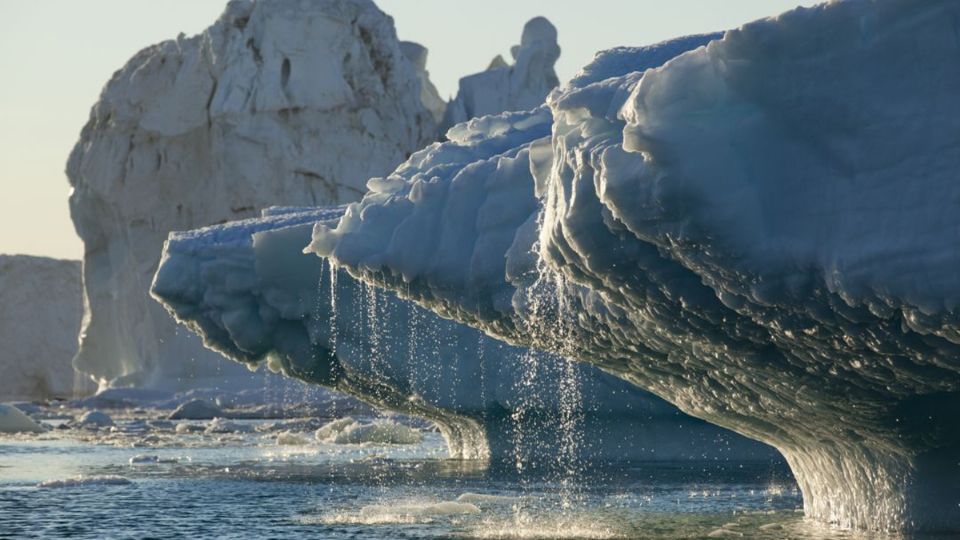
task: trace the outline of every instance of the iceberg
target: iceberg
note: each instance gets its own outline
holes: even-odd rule
[[[512,467],[519,455],[527,468],[557,466],[559,448],[567,448],[567,458],[583,463],[603,463],[635,460],[780,459],[772,449],[684,415],[662,400],[597,369],[502,344],[479,331],[439,317],[390,293],[367,286],[311,254],[303,254],[316,221],[334,222],[343,214],[344,207],[311,209],[271,208],[261,217],[170,235],[151,291],[177,319],[202,337],[207,346],[250,367],[263,365],[288,376],[343,392],[382,408],[429,419],[439,427],[446,440],[451,458],[488,460],[495,467]],[[348,418],[332,422],[318,431],[317,439],[349,442],[386,433],[395,440],[397,429],[383,431],[378,424],[360,425]],[[529,122],[530,128],[543,135],[549,133],[548,115],[541,111],[541,123]],[[403,440],[413,439],[401,425]]]
[[[952,203],[960,196],[960,131],[957,122],[960,77],[956,27],[960,6],[952,1],[851,0],[801,8],[727,32],[722,38],[646,71],[624,70],[624,50],[605,53],[536,111],[488,117],[454,127],[451,142],[422,149],[387,177],[369,182],[370,192],[337,221],[316,223],[310,249],[355,277],[510,342],[589,362],[672,402],[683,411],[776,447],[786,457],[803,491],[806,515],[842,527],[878,530],[960,531],[960,339],[959,214]],[[553,122],[548,136],[530,125]]]
[[[75,385],[75,377],[71,362],[77,350],[77,335],[80,329],[82,314],[81,272],[80,262],[22,255],[0,255],[0,342],[5,346],[0,361],[3,376],[0,380],[0,395],[5,400],[29,400],[73,397],[91,389],[82,384]]]
[[[533,109],[541,105],[549,92],[560,84],[553,67],[560,55],[556,29],[545,17],[536,17],[525,23],[521,37],[521,43],[510,48],[515,63],[511,66],[499,55],[492,61],[487,70],[461,78],[457,95],[448,103],[440,125],[443,134],[451,127],[477,117],[509,111]]]
[[[198,36],[183,36],[143,49],[113,75],[96,103],[67,164],[72,219],[84,245],[83,275],[85,315],[74,367],[103,387],[133,386],[176,390],[188,386],[241,387],[250,375],[206,349],[194,335],[180,331],[147,293],[167,233],[257,215],[262,208],[279,204],[333,204],[358,200],[369,177],[386,174],[413,152],[437,137],[436,120],[421,100],[423,76],[402,51],[391,20],[369,0],[267,1],[240,0],[230,2],[218,20]]]

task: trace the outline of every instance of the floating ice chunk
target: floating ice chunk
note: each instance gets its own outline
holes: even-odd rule
[[[78,421],[78,425],[85,428],[100,428],[114,426],[114,422],[110,416],[98,410],[85,412]]]
[[[351,417],[344,417],[330,422],[318,429],[315,433],[315,438],[321,442],[332,442],[337,435],[349,426],[350,426],[356,423],[355,419]]]
[[[185,419],[194,420],[202,420],[211,419],[224,416],[223,411],[218,407],[207,401],[199,399],[195,399],[182,404],[170,414],[167,418],[171,420]]]
[[[246,433],[252,431],[253,427],[247,424],[242,424],[238,422],[231,421],[223,418],[218,417],[211,420],[205,429],[205,433]]]
[[[178,423],[175,428],[175,432],[178,434],[196,433],[205,431],[206,427],[202,425],[198,424],[186,423]]]
[[[423,436],[420,431],[391,420],[377,420],[367,423],[362,423],[348,417],[333,421],[319,429],[315,435],[316,439],[322,442],[338,444],[396,444],[400,445],[415,444],[422,442]]]
[[[79,475],[73,478],[50,480],[44,481],[37,484],[37,488],[65,488],[94,486],[117,485],[129,485],[134,483],[128,479],[114,475],[91,476]]]
[[[310,439],[302,434],[290,431],[287,431],[280,433],[276,436],[275,441],[277,445],[294,445],[292,446],[306,445],[310,444]]]
[[[0,433],[30,432],[37,433],[46,431],[45,428],[36,422],[17,408],[12,405],[0,403]]]

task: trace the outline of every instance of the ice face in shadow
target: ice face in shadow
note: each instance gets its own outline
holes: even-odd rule
[[[671,401],[689,413],[774,445],[786,456],[802,488],[807,516],[848,528],[960,531],[960,354],[958,215],[953,203],[960,195],[960,132],[957,128],[960,50],[956,30],[960,7],[954,2],[850,1],[794,11],[745,26],[658,69],[609,77],[621,59],[597,59],[576,82],[550,96],[548,112],[554,122],[550,138],[520,136],[532,116],[503,115],[458,127],[470,134],[416,154],[334,224],[317,224],[311,249],[362,279],[516,344],[533,346],[592,362]],[[537,194],[525,197],[517,184],[535,183]]]
[[[526,468],[557,466],[563,447],[574,462],[599,464],[634,460],[719,459],[780,459],[772,449],[683,414],[664,401],[595,368],[506,345],[464,325],[446,320],[391,293],[366,285],[302,249],[309,243],[314,222],[338,220],[344,208],[322,209],[274,208],[260,219],[242,221],[170,236],[152,290],[174,316],[203,337],[206,345],[250,366],[264,362],[284,374],[351,394],[380,407],[429,418],[442,428],[452,457],[489,460],[496,466],[513,467],[518,458]],[[532,184],[526,184],[526,198],[532,198]],[[544,123],[531,127],[543,134]]]
[[[172,388],[220,384],[234,388],[248,379],[243,370],[205,349],[194,335],[180,331],[147,293],[167,233],[258,215],[260,209],[277,204],[336,204],[360,199],[368,178],[389,172],[413,151],[436,139],[436,123],[421,101],[421,74],[402,52],[390,18],[368,0],[268,1],[232,0],[219,19],[200,35],[169,40],[140,51],[108,81],[68,161],[67,172],[73,190],[70,198],[71,216],[84,245],[85,317],[75,367],[101,385]]]

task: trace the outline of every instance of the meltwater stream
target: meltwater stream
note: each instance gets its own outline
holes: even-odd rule
[[[94,430],[81,428],[55,429],[41,435],[0,435],[0,537],[29,538],[60,536],[79,538],[129,537],[314,538],[675,538],[726,537],[775,538],[845,538],[844,533],[825,532],[802,522],[800,495],[784,467],[764,463],[696,462],[643,464],[612,470],[584,466],[578,470],[575,504],[571,504],[569,478],[563,473],[528,471],[489,471],[475,462],[444,459],[446,447],[440,434],[425,428],[422,442],[414,445],[334,444],[318,441],[307,431],[298,437],[279,437],[297,431],[296,421],[232,420],[210,430],[213,421],[155,421],[158,410],[114,413],[115,428]]]

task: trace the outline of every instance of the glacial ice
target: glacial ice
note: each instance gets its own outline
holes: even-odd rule
[[[0,342],[5,346],[0,361],[3,375],[0,379],[0,396],[5,400],[67,398],[74,397],[75,383],[71,362],[77,350],[77,338],[82,316],[81,271],[79,261],[62,260],[21,255],[0,255]],[[81,386],[75,390],[87,390]]]
[[[427,48],[417,43],[408,41],[400,41],[400,48],[403,54],[413,67],[420,83],[420,99],[425,108],[429,111],[438,125],[442,122],[448,103],[440,96],[438,91],[430,79],[428,70],[426,69],[428,53]]]
[[[75,367],[101,385],[176,388],[186,385],[237,388],[251,379],[243,369],[203,348],[196,336],[180,331],[147,293],[167,233],[255,215],[264,207],[277,204],[331,204],[359,199],[368,178],[389,172],[409,154],[437,137],[436,121],[421,101],[424,71],[410,64],[397,40],[391,19],[368,0],[266,1],[231,1],[220,18],[200,35],[169,40],[140,51],[108,81],[70,157],[66,170],[72,187],[70,206],[75,227],[85,246],[84,262],[85,316]]]
[[[487,70],[461,78],[457,95],[448,103],[441,124],[441,133],[445,133],[449,128],[473,118],[502,112],[528,110],[540,106],[549,92],[560,84],[553,67],[560,54],[556,29],[545,17],[535,17],[526,23],[522,31],[521,43],[510,48],[515,64],[509,65],[500,56],[496,57]]]
[[[822,522],[862,529],[960,531],[960,339],[959,214],[953,204],[960,196],[960,130],[957,126],[960,52],[956,28],[960,6],[953,1],[851,0],[798,9],[727,32],[723,38],[642,73],[623,70],[623,50],[604,53],[537,111],[484,118],[455,128],[450,142],[419,151],[388,177],[369,182],[370,192],[337,222],[316,224],[311,249],[353,275],[515,344],[536,347],[593,363],[676,404],[686,412],[773,445],[786,456],[803,491],[805,514]],[[534,133],[530,126],[552,122],[552,134]]]
[[[527,458],[529,467],[556,463],[559,448],[568,448],[572,458],[597,462],[684,459],[769,459],[777,455],[768,448],[688,417],[661,400],[589,366],[563,363],[545,356],[507,346],[465,326],[444,320],[391,294],[368,287],[312,255],[302,253],[316,221],[332,222],[342,215],[343,207],[320,209],[274,208],[259,218],[170,235],[152,292],[183,323],[203,337],[206,345],[248,365],[264,364],[284,374],[347,393],[386,409],[428,418],[441,428],[453,457],[490,459],[496,464],[512,462],[518,454]],[[529,129],[539,136],[549,135],[549,116],[543,108],[537,113],[521,113]],[[566,404],[583,402],[581,412],[567,411],[567,424],[562,420]],[[330,438],[328,431],[350,420],[337,420],[316,437]]]

